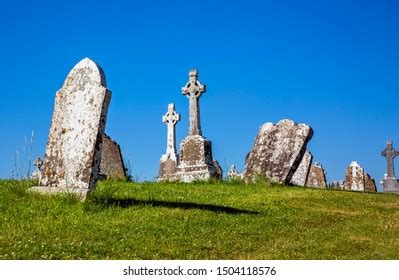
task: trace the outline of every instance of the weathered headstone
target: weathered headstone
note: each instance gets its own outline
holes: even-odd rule
[[[62,87],[56,94],[55,106],[44,161],[40,186],[31,188],[33,191],[46,192],[70,192],[85,197],[89,191],[93,189],[99,176],[101,153],[101,138],[105,128],[106,118],[111,96],[111,92],[107,90],[105,76],[101,68],[92,60],[85,58],[78,63],[69,73]]]
[[[41,174],[42,172],[43,160],[38,156],[34,163],[35,169],[31,176],[31,179],[38,180],[40,185]]]
[[[167,125],[167,144],[166,153],[161,156],[160,162],[159,177],[158,175],[159,180],[170,180],[172,175],[176,172],[178,161],[178,156],[176,153],[176,131],[175,127],[177,123],[180,119],[180,115],[175,111],[175,106],[173,103],[168,105],[168,110],[166,114],[162,117],[162,121]]]
[[[372,192],[376,192],[376,188],[374,180],[369,174],[365,172],[364,168],[359,165],[357,161],[352,161],[348,168],[347,167],[345,179],[343,183],[343,189],[347,190],[358,191]]]
[[[261,126],[260,130],[255,140],[253,148],[247,157],[244,175],[245,180],[252,180],[259,176],[267,178],[273,182],[282,183],[290,183],[293,176],[301,162],[306,150],[307,144],[313,135],[313,130],[307,124],[297,124],[291,120],[282,120],[275,125],[271,123],[267,123]]]
[[[127,170],[124,164],[123,158],[119,144],[112,139],[104,133],[102,136],[101,154],[100,169],[100,177],[108,179],[126,179],[127,175],[126,172]]]
[[[299,165],[292,178],[290,182],[291,184],[299,186],[305,186],[308,176],[313,156],[312,155],[308,150],[306,150]]]
[[[386,192],[399,193],[399,183],[395,175],[394,164],[394,158],[399,155],[399,151],[397,151],[393,148],[393,144],[392,141],[387,141],[387,148],[382,151],[381,154],[382,156],[386,157],[387,161],[387,173],[384,177],[384,179],[380,182],[383,186],[383,191]]]
[[[365,186],[364,191],[367,192],[377,192],[376,183],[375,185],[375,180],[367,173],[365,173]]]
[[[317,188],[327,188],[327,182],[325,173],[324,169],[320,163],[316,163],[311,165],[306,183],[307,188],[308,187]]]
[[[177,172],[173,175],[174,180],[186,182],[197,180],[207,180],[213,178],[221,178],[220,173],[221,169],[217,170],[214,163],[212,153],[212,143],[201,135],[202,133],[200,119],[200,106],[199,99],[206,90],[206,86],[200,83],[197,70],[191,70],[189,73],[189,80],[182,90],[183,95],[187,96],[189,100],[189,135],[180,143],[179,160],[177,168]]]

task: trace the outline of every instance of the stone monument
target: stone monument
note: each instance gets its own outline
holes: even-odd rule
[[[399,155],[399,151],[396,151],[393,147],[393,142],[391,141],[387,141],[387,146],[381,153],[382,156],[386,157],[387,161],[387,174],[385,174],[384,178],[381,182],[381,183],[383,187],[383,192],[387,192],[398,193],[399,195],[399,183],[395,175],[394,164],[394,158]]]
[[[343,184],[343,188],[346,190],[357,191],[363,191],[376,192],[376,188],[374,180],[370,175],[365,172],[363,167],[360,166],[358,162],[354,161],[352,161],[346,171],[346,174],[345,179]]]
[[[166,153],[161,156],[160,162],[160,166],[158,180],[170,180],[172,175],[175,174],[178,162],[178,156],[176,153],[176,129],[175,127],[178,121],[180,121],[180,116],[175,110],[175,106],[173,103],[168,105],[168,110],[166,114],[162,117],[162,121],[167,125],[167,144]]]
[[[306,182],[306,186],[308,187],[315,188],[322,188],[324,189],[328,187],[324,169],[320,163],[316,162],[317,163],[312,164],[310,168],[308,177]]]
[[[217,162],[213,160],[212,149],[212,143],[204,137],[202,135],[200,116],[200,106],[199,99],[206,90],[206,86],[200,83],[198,79],[198,72],[196,69],[189,71],[189,80],[186,85],[182,88],[182,92],[189,100],[189,135],[181,142],[180,146],[177,169],[172,179],[177,181],[190,182],[196,180],[208,180],[215,177],[217,179],[222,177],[221,170]]]
[[[62,192],[75,193],[84,198],[89,191],[93,190],[99,177],[101,154],[101,144],[106,122],[107,113],[112,93],[106,87],[106,79],[101,67],[86,57],[78,63],[69,73],[62,87],[56,94],[55,104],[48,141],[43,166],[40,186],[30,188],[34,191],[45,192]]]
[[[104,133],[102,136],[101,149],[101,156],[99,177],[106,179],[117,179],[122,180],[127,178],[126,170],[127,170],[124,164],[123,157],[121,152],[120,145],[116,142],[110,137]]]
[[[299,165],[292,178],[290,182],[291,184],[299,186],[305,186],[311,166],[311,164],[313,157],[311,153],[307,150],[306,150]]]
[[[313,136],[313,131],[310,126],[303,124],[297,124],[291,120],[286,119],[279,122],[275,125],[272,123],[267,123],[262,125],[256,138],[253,148],[247,157],[243,178],[247,181],[254,180],[257,176],[264,177],[271,180],[272,182],[289,184],[298,168],[306,152],[307,144]],[[302,173],[301,177],[300,184],[303,180],[304,176]],[[304,165],[307,165],[309,160],[307,159]]]

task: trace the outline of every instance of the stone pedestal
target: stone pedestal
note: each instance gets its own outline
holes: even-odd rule
[[[383,186],[383,192],[392,193],[394,193],[399,194],[399,183],[396,177],[385,177],[381,182],[381,183]]]
[[[174,180],[176,180],[184,182],[188,182],[196,180],[208,180],[212,178],[220,178],[221,174],[220,175],[213,161],[212,154],[212,145],[210,141],[199,135],[187,136],[180,144],[179,159],[179,163],[176,172],[173,176]]]

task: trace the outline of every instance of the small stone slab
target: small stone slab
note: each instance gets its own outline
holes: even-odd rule
[[[121,151],[120,145],[110,137],[104,133],[102,136],[101,154],[100,171],[100,177],[107,179],[120,179],[118,180],[126,179],[127,175],[126,172],[127,170],[124,164],[123,157]]]
[[[314,134],[310,126],[303,124],[297,124],[291,120],[286,119],[279,122],[275,125],[271,123],[267,123],[262,126],[255,140],[253,148],[247,157],[244,175],[244,180],[253,180],[258,176],[265,177],[276,183],[290,183],[292,178],[300,163],[306,151],[306,146]]]
[[[317,163],[311,165],[306,183],[307,188],[308,187],[315,188],[319,188],[326,189],[327,187],[328,186],[324,169],[321,164]]]

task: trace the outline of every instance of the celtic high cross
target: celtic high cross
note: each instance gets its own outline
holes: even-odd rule
[[[175,127],[176,123],[180,120],[180,115],[175,112],[175,106],[173,103],[168,105],[168,110],[166,114],[162,117],[162,121],[167,125],[167,144],[166,155],[170,158],[175,158],[176,152],[176,144],[175,131]]]
[[[393,144],[392,141],[387,141],[387,147],[383,152],[382,150],[381,155],[387,158],[387,176],[388,178],[393,177],[395,177],[394,170],[394,158],[399,155],[399,151],[397,151],[393,148]]]
[[[189,80],[186,85],[182,89],[182,93],[189,98],[189,136],[198,135],[202,135],[200,120],[200,112],[199,99],[206,90],[206,86],[201,84],[198,78],[198,71],[195,69],[189,71]]]

